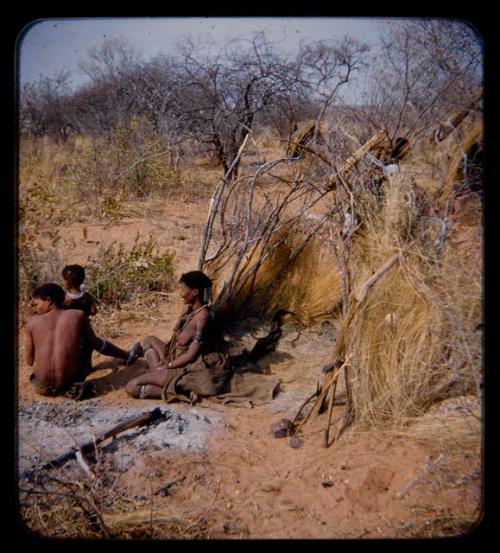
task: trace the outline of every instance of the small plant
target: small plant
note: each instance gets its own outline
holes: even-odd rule
[[[173,256],[171,252],[157,253],[157,244],[152,235],[145,242],[141,242],[137,233],[131,251],[126,251],[123,244],[115,241],[105,247],[101,247],[96,262],[88,267],[88,279],[91,284],[89,291],[99,299],[111,304],[123,301],[131,301],[135,295],[153,291],[165,291],[170,289],[173,277]]]

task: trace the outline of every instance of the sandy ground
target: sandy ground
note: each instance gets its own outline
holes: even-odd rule
[[[94,361],[100,367],[90,378],[99,383],[100,397],[75,404],[66,398],[37,398],[28,382],[30,372],[23,362],[19,363],[20,463],[24,469],[35,460],[33,443],[55,455],[65,446],[85,439],[126,417],[159,406],[170,415],[169,421],[140,432],[132,430],[101,449],[111,475],[116,474],[112,492],[121,498],[104,509],[103,518],[110,528],[123,528],[128,515],[130,528],[147,523],[150,538],[176,537],[172,524],[184,528],[184,537],[221,538],[398,538],[461,535],[473,529],[482,512],[480,443],[471,443],[458,447],[431,440],[414,440],[391,432],[361,433],[351,429],[342,434],[328,449],[321,445],[327,414],[312,418],[301,437],[304,443],[298,448],[290,447],[289,438],[274,438],[269,426],[284,417],[292,419],[304,399],[315,390],[322,366],[329,361],[335,332],[334,324],[327,324],[298,334],[294,326],[287,326],[277,351],[262,362],[263,370],[280,378],[282,391],[271,403],[250,408],[225,406],[204,402],[193,407],[187,404],[166,405],[153,400],[131,400],[123,389],[126,381],[141,370],[140,364],[128,369],[96,354]],[[175,252],[176,274],[195,268],[208,203],[170,202],[161,214],[124,219],[108,229],[103,225],[87,225],[87,239],[82,236],[82,224],[65,227],[59,253],[64,262],[84,264],[98,245],[116,240],[131,244],[137,231],[146,239],[151,231],[161,245]],[[148,333],[167,338],[181,306],[175,291],[159,299],[146,315],[119,312],[114,320],[95,324],[124,349]],[[345,396],[340,388],[333,418],[334,431],[343,421]],[[76,479],[89,477],[74,460],[65,469]]]

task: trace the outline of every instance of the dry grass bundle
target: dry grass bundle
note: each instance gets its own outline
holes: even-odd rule
[[[246,269],[251,276],[243,282],[236,280],[237,288],[230,301],[223,304],[224,316],[236,318],[243,313],[246,315],[267,316],[280,309],[292,311],[303,324],[313,324],[319,317],[330,315],[338,309],[342,294],[342,283],[330,250],[325,244],[325,236],[317,236],[307,241],[307,234],[285,227],[276,233],[269,245],[270,255],[257,267],[261,254],[260,249],[255,251],[247,261]],[[218,273],[215,282],[215,292],[227,276],[229,268],[224,272]],[[254,275],[251,274],[253,269],[257,269]]]
[[[464,256],[454,240],[453,232],[448,238],[443,256],[436,244],[439,237],[425,226],[425,213],[419,212],[419,205],[407,179],[400,178],[388,183],[384,204],[373,228],[354,246],[351,265],[363,268],[355,274],[355,290],[386,260],[405,245],[412,244],[395,264],[372,288],[362,305],[358,305],[345,335],[345,352],[351,354],[352,398],[356,419],[361,425],[400,424],[403,419],[421,414],[434,402],[446,397],[468,393],[480,395],[481,379],[481,335],[476,330],[482,314],[480,262],[481,249],[480,236],[476,235],[478,242],[467,245],[468,254]]]
[[[462,449],[474,447],[479,448],[481,443],[482,425],[479,416],[473,413],[465,414],[456,413],[448,416],[439,416],[432,414],[426,414],[419,419],[417,423],[405,428],[399,427],[396,434],[401,437],[408,438],[415,442],[426,444],[430,444],[435,447],[445,450],[455,449]]]
[[[292,174],[288,158],[280,158],[261,165],[256,171],[241,175],[234,179],[221,178],[214,192],[204,233],[198,269],[206,270],[215,283],[215,306],[223,318],[237,318],[240,313],[263,315],[274,309],[291,310],[308,319],[333,310],[338,302],[338,278],[333,259],[328,267],[331,254],[318,246],[325,241],[325,230],[336,208],[320,204],[328,192],[304,179],[301,169]],[[328,289],[320,293],[308,281],[315,270],[324,276]],[[233,163],[237,163],[249,139],[247,135]],[[287,170],[289,174],[277,175],[278,169]]]
[[[374,290],[366,304],[353,319],[347,339],[347,349],[355,353],[351,365],[353,377],[353,402],[358,422],[372,422],[389,419],[396,420],[418,414],[424,406],[427,397],[422,392],[432,386],[438,376],[433,368],[439,355],[440,313],[431,303],[419,297],[402,278],[401,271],[395,269]]]

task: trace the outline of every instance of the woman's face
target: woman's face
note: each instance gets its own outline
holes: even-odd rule
[[[199,291],[197,289],[193,289],[188,286],[183,282],[179,282],[179,288],[180,296],[183,300],[185,304],[188,304],[193,303],[198,295]]]

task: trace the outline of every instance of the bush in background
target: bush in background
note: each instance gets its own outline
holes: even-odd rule
[[[141,242],[137,233],[131,249],[127,251],[122,243],[115,241],[106,246],[101,247],[95,260],[86,267],[88,277],[89,291],[99,300],[109,304],[131,301],[139,295],[154,291],[167,291],[171,289],[173,278],[173,254],[169,252],[158,253],[156,240],[151,236],[145,241]]]

